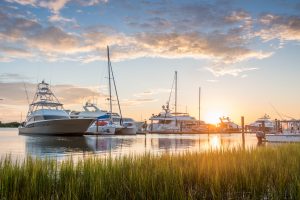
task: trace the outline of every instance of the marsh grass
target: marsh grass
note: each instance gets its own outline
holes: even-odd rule
[[[300,199],[300,144],[289,144],[276,147],[260,148],[249,150],[238,149],[200,153],[186,153],[179,155],[164,154],[159,156],[148,154],[141,156],[128,156],[115,159],[111,158],[102,159],[93,157],[79,161],[75,164],[72,159],[61,162],[51,159],[34,159],[29,157],[21,161],[13,162],[10,155],[0,161],[0,199]]]

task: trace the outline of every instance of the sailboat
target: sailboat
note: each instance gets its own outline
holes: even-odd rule
[[[196,126],[198,122],[194,117],[192,117],[187,113],[181,112],[177,112],[177,71],[175,71],[174,81],[173,82],[169,98],[166,104],[166,105],[161,106],[163,111],[156,115],[153,114],[149,119],[151,123],[147,128],[149,132],[156,133],[191,133],[192,131],[192,127]],[[170,108],[170,101],[174,85],[175,82],[175,112],[173,112]]]
[[[110,55],[109,48],[107,45],[107,57],[108,61],[107,65],[108,69],[108,75],[109,95],[109,111],[102,115],[98,116],[96,121],[88,128],[87,133],[92,134],[99,134],[112,135],[118,132],[120,132],[123,127],[122,124],[122,114],[120,105],[116,86],[114,76],[110,59]],[[113,113],[112,108],[112,85],[111,80],[113,80],[113,83],[115,91],[118,104],[119,112],[120,114],[116,113]]]
[[[51,90],[49,84],[43,81],[38,84],[36,93],[32,102],[29,106],[29,110],[27,114],[26,120],[20,125],[19,130],[19,134],[42,135],[62,135],[66,136],[73,135],[83,135],[94,119],[90,118],[82,119],[71,119],[69,115],[63,108],[63,104],[58,101],[58,100]]]

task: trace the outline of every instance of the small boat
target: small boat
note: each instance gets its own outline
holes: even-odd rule
[[[124,135],[135,135],[137,132],[137,126],[135,121],[131,118],[124,118],[122,119],[123,121],[122,126],[123,126],[120,130],[116,132],[117,134]]]
[[[62,135],[66,136],[75,135],[83,135],[94,119],[71,119],[69,115],[63,108],[63,104],[60,103],[51,90],[48,83],[42,82],[38,84],[36,93],[34,97],[33,101],[29,106],[29,110],[25,121],[20,125],[19,130],[19,134],[32,135]]]
[[[224,116],[219,118],[220,120],[219,127],[221,132],[226,133],[239,132],[240,128],[239,125],[238,125],[232,121],[231,120],[229,117],[226,117]]]
[[[90,126],[86,132],[88,134],[98,134],[109,135],[113,135],[117,132],[121,132],[119,131],[124,127],[120,125],[121,117],[116,113],[107,113],[104,115],[100,115],[102,116],[97,117],[96,121]]]
[[[283,133],[269,134],[265,134],[261,131],[258,131],[256,134],[256,136],[259,142],[300,142],[300,134],[296,133]]]

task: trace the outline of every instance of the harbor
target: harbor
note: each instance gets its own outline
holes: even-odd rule
[[[298,91],[300,68],[300,1],[236,1],[210,0],[206,1],[188,0],[183,1],[147,0],[138,1],[90,0],[0,0],[0,200],[185,200],[300,200],[300,95]]]
[[[64,160],[71,158],[82,159],[93,156],[102,157],[112,156],[113,157],[122,157],[132,155],[139,155],[148,154],[159,155],[165,153],[171,153],[180,154],[186,152],[205,152],[213,150],[231,149],[243,147],[242,137],[241,134],[161,134],[128,135],[124,136],[120,135],[96,135],[74,136],[70,137],[66,136],[29,136],[19,135],[17,128],[0,128],[0,155],[3,159],[7,155],[11,155],[12,157],[21,159],[30,156],[38,158],[50,158]],[[248,149],[263,147],[265,146],[258,144],[255,134],[246,134],[246,142],[245,147]]]

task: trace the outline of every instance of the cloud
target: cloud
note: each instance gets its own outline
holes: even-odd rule
[[[8,58],[20,59],[21,58],[29,58],[33,57],[33,54],[30,52],[29,52],[25,49],[18,48],[5,46],[0,46],[0,54],[1,54]]]
[[[0,76],[0,82],[13,82],[23,80],[27,80],[32,78],[19,74],[15,73],[1,73]]]
[[[216,64],[206,68],[207,70],[211,72],[217,77],[227,75],[237,76],[241,73],[249,71],[257,70],[259,68],[253,68],[255,67],[250,68],[244,67],[237,67],[233,65],[223,65],[220,63],[216,63]]]
[[[11,3],[17,3],[23,5],[28,5],[35,6],[35,5],[37,1],[38,0],[4,0]]]
[[[263,15],[260,19],[260,22],[263,27],[262,29],[256,32],[256,36],[260,36],[263,40],[268,41],[275,39],[278,39],[284,41],[300,41],[300,17],[298,16],[282,16],[271,14],[265,14],[267,15]]]
[[[47,26],[43,25],[37,21],[14,15],[0,11],[0,40],[6,42],[5,46],[11,48],[9,52],[7,48],[5,53],[0,59],[4,61],[11,61],[17,57],[27,59],[35,59],[51,61],[70,61],[87,63],[106,59],[106,45],[110,45],[112,50],[111,56],[114,61],[118,61],[146,57],[179,58],[208,59],[211,62],[210,69],[214,74],[237,74],[238,70],[233,71],[231,65],[251,59],[262,59],[271,56],[273,52],[265,52],[248,47],[253,37],[250,32],[252,26],[253,20],[249,13],[243,10],[233,10],[228,7],[217,6],[215,9],[213,4],[185,4],[180,7],[171,5],[166,16],[159,15],[154,17],[150,17],[145,20],[140,22],[135,20],[132,22],[139,26],[139,30],[128,33],[121,32],[106,26],[102,26],[88,27],[77,32],[70,32],[56,26]],[[50,10],[52,14],[51,18],[55,21],[60,20],[64,20],[60,15],[60,11],[69,3],[69,0],[57,0],[53,1],[36,1],[35,5],[44,7]],[[203,30],[199,28],[206,24],[211,24],[210,29]],[[89,1],[89,4],[99,3],[104,1]],[[175,15],[173,11],[180,11],[181,15]],[[186,28],[177,27],[182,25],[187,26]],[[162,3],[157,6],[167,6]],[[64,19],[67,21],[72,21],[72,19]],[[218,65],[223,67],[215,67]]]
[[[51,88],[60,101],[67,107],[73,104],[81,104],[83,99],[95,96],[100,96],[99,92],[93,90],[89,88],[82,87],[71,85],[52,85]],[[11,105],[20,105],[27,106],[28,104],[26,98],[25,87],[23,82],[3,82],[6,80],[2,80],[0,83],[1,98],[5,98],[5,103]],[[26,87],[29,97],[29,101],[31,102],[36,90],[36,84],[26,82]],[[17,74],[5,74],[6,78],[11,77],[15,77],[20,78]]]
[[[155,88],[157,89],[151,89],[138,93],[134,94],[133,96],[140,98],[143,98],[156,95],[164,93],[170,93],[170,90],[172,89],[159,88]]]

